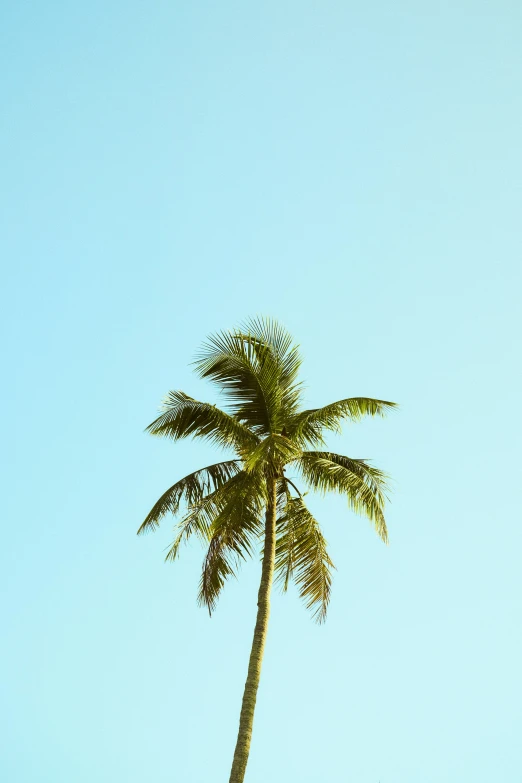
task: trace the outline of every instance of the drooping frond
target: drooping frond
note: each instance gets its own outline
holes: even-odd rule
[[[243,424],[235,417],[208,403],[200,402],[179,391],[170,391],[163,405],[163,411],[159,417],[147,427],[146,431],[154,435],[164,436],[176,440],[190,436],[203,437],[222,447],[233,447],[240,453],[253,447],[257,444],[258,438]]]
[[[175,527],[176,536],[169,549],[166,556],[166,561],[173,561],[177,558],[181,544],[187,542],[191,535],[195,535],[204,543],[208,543],[212,536],[211,532],[214,521],[226,505],[230,497],[236,497],[238,492],[244,483],[244,473],[240,471],[210,493],[202,497],[191,505],[186,514]]]
[[[246,323],[243,329],[219,333],[208,339],[195,363],[201,377],[208,378],[220,386],[236,417],[259,434],[267,434],[280,431],[286,418],[295,410],[299,396],[299,385],[294,382],[300,365],[300,358],[296,347],[292,347],[291,340],[284,330],[273,322],[259,320]]]
[[[302,444],[318,445],[324,443],[322,432],[328,430],[339,433],[341,429],[341,423],[343,419],[349,419],[356,422],[366,415],[375,416],[385,416],[387,411],[397,407],[395,403],[364,397],[343,399],[320,408],[307,410],[295,415],[287,426],[289,434],[296,442]]]
[[[167,552],[165,560],[173,562],[177,559],[181,545],[188,542],[189,539],[193,534],[203,542],[208,542],[210,535],[210,531],[216,506],[216,500],[215,496],[219,493],[219,489],[208,495],[193,505],[183,519],[176,525],[175,530],[176,535]]]
[[[284,510],[289,499],[291,497],[285,476],[282,476],[277,479],[276,486],[276,514],[278,519],[284,512]]]
[[[281,585],[283,592],[286,592],[293,572],[294,558],[294,549],[295,533],[293,527],[288,524],[287,513],[289,509],[289,505],[293,499],[286,476],[283,476],[278,479],[276,487],[276,553],[275,570],[276,580]]]
[[[154,530],[158,527],[161,519],[169,513],[177,515],[182,501],[190,506],[200,501],[205,496],[224,485],[227,481],[239,471],[240,465],[239,460],[230,460],[205,467],[190,474],[179,480],[164,493],[155,504],[138,530],[138,535]]]
[[[329,452],[321,452],[305,451],[296,463],[303,477],[312,489],[322,492],[332,491],[343,495],[347,498],[350,508],[357,513],[366,515],[372,522],[378,534],[384,542],[389,542],[384,512],[387,475],[362,459],[355,459]]]
[[[300,596],[305,602],[307,608],[312,610],[313,616],[319,623],[325,620],[330,597],[333,565],[327,551],[327,544],[318,523],[306,506],[302,498],[289,498],[285,511],[278,521],[275,570],[278,581],[286,591],[291,578],[295,580]]]
[[[296,493],[298,498],[303,498],[299,489],[292,480],[290,480],[284,473],[276,479],[276,530],[280,532],[281,528],[282,520],[285,520],[288,506],[295,497],[292,492]],[[283,593],[288,588],[288,579],[285,578],[283,586]],[[264,544],[260,553],[264,555]],[[279,575],[279,582],[283,578]],[[288,578],[290,575],[288,572]]]
[[[251,555],[263,529],[262,513],[266,498],[265,486],[258,475],[241,471],[233,478],[226,494],[216,510],[209,532],[210,543],[204,563],[200,584],[198,600],[200,604],[207,606],[210,614],[214,609],[227,577],[235,575],[238,566],[242,560]]]
[[[201,498],[190,506],[187,513],[175,527],[176,536],[170,546],[165,559],[174,562],[178,555],[181,544],[186,543],[193,534],[204,543],[208,543],[212,537],[213,524],[225,508],[232,498],[239,498],[245,487],[245,475],[243,471],[239,471],[226,482],[210,493]]]

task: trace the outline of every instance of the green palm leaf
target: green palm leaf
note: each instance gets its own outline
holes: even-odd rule
[[[385,416],[387,411],[397,407],[395,403],[364,397],[343,399],[320,408],[307,410],[295,415],[288,425],[289,435],[297,442],[304,444],[316,445],[324,442],[323,435],[323,429],[339,433],[341,429],[341,423],[344,418],[353,421],[358,421],[364,416]]]
[[[210,338],[204,346],[195,363],[197,371],[202,378],[208,378],[219,385],[235,416],[260,435],[278,432],[282,429],[284,419],[296,407],[299,397],[299,385],[294,383],[300,364],[300,360],[297,348],[291,345],[291,339],[283,329],[271,321],[256,320],[247,323],[241,331],[218,333]]]
[[[307,451],[295,462],[303,477],[313,489],[323,493],[331,491],[344,495],[347,499],[350,507],[357,513],[366,515],[372,522],[378,534],[384,542],[388,543],[388,534],[384,514],[387,485],[387,475],[362,459],[355,459],[329,452],[317,452]]]
[[[252,343],[260,366],[267,365],[274,374],[278,376],[278,384],[280,392],[280,406],[277,431],[284,426],[284,422],[295,412],[303,385],[296,380],[302,362],[298,346],[294,345],[291,335],[280,325],[272,319],[257,318],[246,322],[238,334],[241,339]]]
[[[211,465],[193,472],[175,483],[157,501],[138,530],[139,535],[157,528],[162,518],[168,513],[175,515],[178,513],[182,500],[191,505],[198,503],[204,496],[221,487],[233,476],[237,473],[240,468],[239,460],[231,460]]]
[[[223,500],[218,504],[209,532],[210,542],[203,566],[198,599],[200,604],[207,606],[210,614],[214,610],[221,591],[228,577],[236,574],[240,562],[251,556],[263,530],[262,512],[266,497],[256,474],[241,472],[229,482],[227,494],[219,492]]]
[[[164,402],[162,414],[145,429],[152,435],[169,437],[173,440],[178,440],[190,436],[206,438],[220,447],[234,447],[239,452],[250,449],[258,443],[258,438],[236,418],[213,405],[195,400],[181,391],[171,391]]]
[[[276,541],[276,551],[275,568],[277,579],[285,591],[292,577],[295,581],[300,596],[305,602],[307,608],[312,610],[313,616],[320,623],[325,620],[331,592],[332,572],[334,565],[327,552],[327,543],[323,535],[319,524],[307,508],[302,498],[289,498],[284,514],[278,521],[278,535]]]
[[[244,472],[240,471],[234,475],[227,481],[219,486],[212,492],[198,499],[190,506],[186,515],[175,527],[176,536],[169,548],[165,559],[172,562],[177,558],[181,544],[187,541],[191,535],[195,534],[203,543],[208,543],[212,537],[212,531],[214,522],[233,497],[237,499],[238,489],[244,485]]]

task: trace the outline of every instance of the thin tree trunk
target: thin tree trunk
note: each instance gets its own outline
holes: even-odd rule
[[[273,577],[275,557],[276,497],[276,480],[270,477],[268,486],[269,496],[266,514],[264,550],[261,579],[258,595],[258,611],[243,698],[237,740],[230,777],[228,783],[243,783],[249,754],[258,686],[260,678],[263,655],[267,632],[270,607],[270,596]]]

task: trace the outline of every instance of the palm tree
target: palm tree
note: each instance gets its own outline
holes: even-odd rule
[[[201,469],[179,480],[159,498],[139,529],[138,534],[155,529],[164,515],[184,510],[166,559],[174,562],[182,544],[195,534],[207,547],[199,587],[199,602],[212,613],[227,578],[235,574],[241,561],[262,549],[262,566],[255,627],[229,783],[243,783],[248,760],[256,701],[269,617],[271,591],[274,574],[285,591],[293,578],[303,601],[320,623],[325,619],[330,597],[332,564],[320,526],[305,504],[303,494],[286,472],[290,468],[308,488],[322,493],[332,491],[346,496],[350,508],[369,517],[382,541],[388,541],[384,513],[386,475],[365,461],[325,451],[324,431],[339,432],[342,419],[355,421],[366,415],[384,415],[395,403],[363,397],[343,399],[320,408],[305,410],[300,406],[302,387],[297,378],[301,362],[299,352],[288,333],[273,320],[256,319],[247,323],[244,328],[211,336],[195,362],[196,372],[219,386],[227,409],[193,399],[181,391],[169,392],[160,415],[146,430],[152,434],[178,440],[189,436],[205,438],[220,447],[232,448],[237,457]]]

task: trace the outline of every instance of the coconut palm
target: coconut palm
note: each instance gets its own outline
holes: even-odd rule
[[[205,439],[218,446],[234,450],[236,457],[200,469],[176,482],[158,500],[137,532],[153,531],[166,514],[181,515],[166,560],[175,561],[182,545],[193,535],[207,547],[199,587],[199,602],[212,612],[228,577],[236,574],[240,562],[262,550],[262,565],[255,627],[229,783],[243,783],[251,742],[254,714],[270,610],[270,596],[274,575],[285,591],[293,579],[303,600],[319,623],[325,619],[330,598],[333,565],[321,527],[305,503],[301,487],[324,493],[329,491],[344,495],[353,511],[366,515],[383,541],[388,541],[384,512],[386,475],[365,460],[346,457],[326,450],[324,432],[339,432],[342,420],[356,421],[366,415],[384,415],[395,403],[363,397],[343,399],[320,408],[302,410],[302,387],[297,378],[301,362],[299,352],[288,333],[273,320],[255,319],[239,329],[211,336],[195,362],[196,373],[217,385],[225,404],[224,409],[194,399],[180,391],[169,392],[160,415],[147,429],[148,433],[177,440],[191,436]]]

